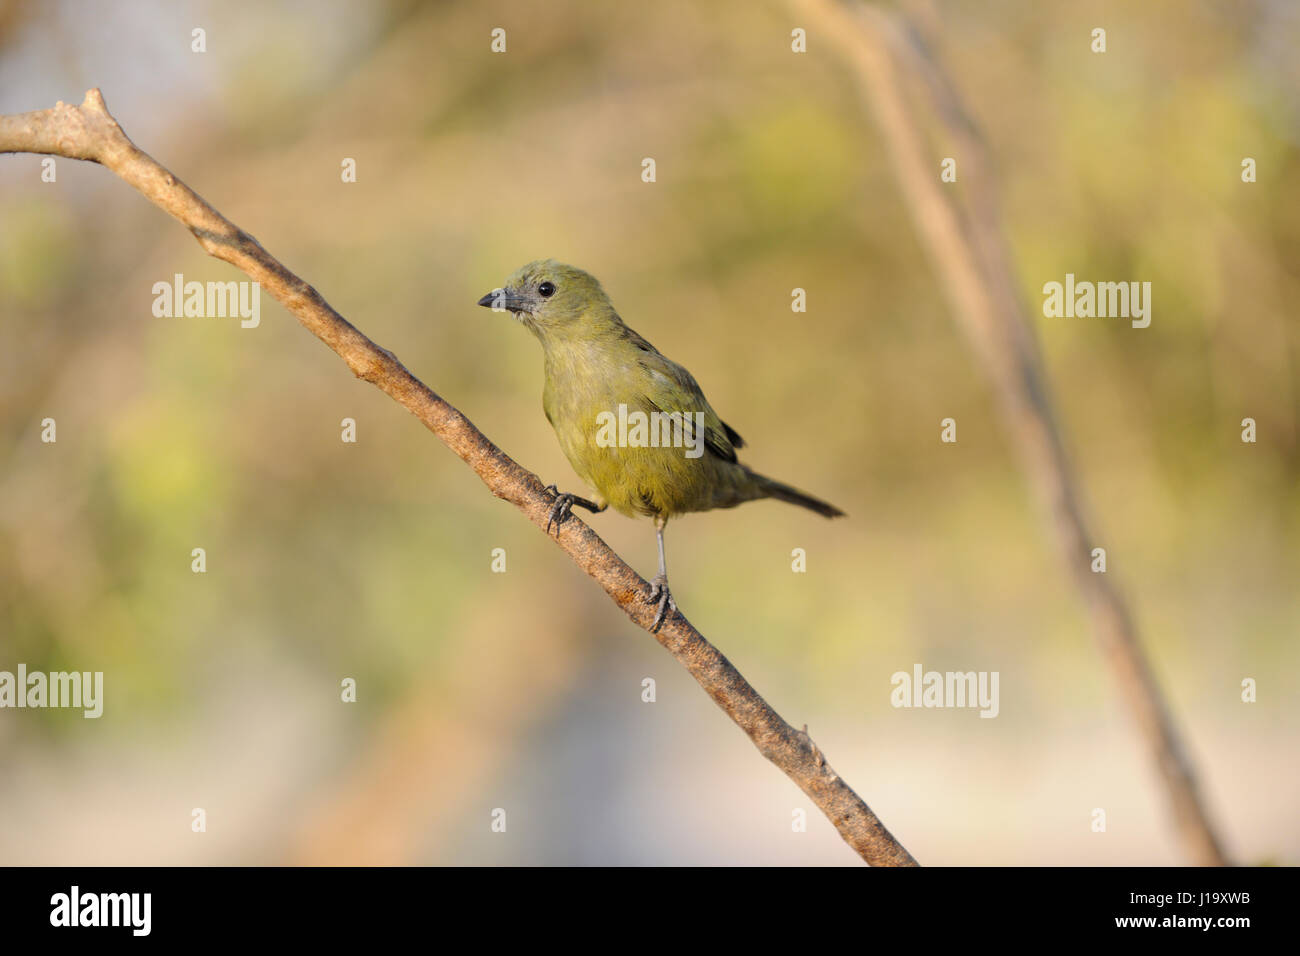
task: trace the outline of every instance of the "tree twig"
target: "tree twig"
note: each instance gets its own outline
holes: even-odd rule
[[[541,529],[545,529],[552,500],[540,480],[495,446],[465,416],[413,376],[392,353],[378,346],[330,307],[317,291],[269,254],[253,237],[227,220],[185,184],[134,145],[111,116],[98,89],[90,89],[80,107],[59,102],[53,109],[0,117],[0,151],[51,154],[102,164],[188,228],[207,252],[246,273],[346,362],[355,375],[381,389],[415,416],[475,472],[494,495],[511,503]],[[843,838],[869,865],[916,866],[916,862],[855,792],[832,769],[808,736],[789,726],[716,648],[678,613],[661,627],[655,638],[684,666],[713,700],[746,733],[762,755],[782,770],[827,816]],[[581,569],[593,579],[636,624],[649,631],[655,611],[645,598],[650,586],[575,515],[561,525],[554,539]]]
[[[1004,420],[1031,485],[1048,511],[1057,547],[1091,617],[1093,632],[1166,790],[1178,835],[1188,856],[1198,865],[1224,865],[1227,861],[1196,784],[1194,773],[1144,652],[1133,618],[1111,571],[1104,574],[1091,571],[1091,551],[1096,542],[1087,525],[1082,497],[1053,412],[1044,364],[1017,285],[998,210],[997,196],[987,149],[948,74],[917,33],[906,28],[899,18],[874,5],[840,0],[799,0],[799,8],[817,18],[824,36],[838,44],[861,78],[861,87],[889,149],[904,198],[944,288],[954,320],[975,351],[999,398]],[[896,73],[896,60],[918,77],[945,132],[953,138],[972,207],[964,210],[938,178],[938,160],[926,146],[915,112],[910,108]]]

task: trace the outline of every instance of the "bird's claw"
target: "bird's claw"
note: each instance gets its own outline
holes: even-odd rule
[[[549,535],[553,523],[556,527],[558,537],[558,528],[570,514],[576,496],[568,493],[561,493],[555,484],[551,484],[543,490],[551,492],[556,496],[549,513],[546,531]]]
[[[547,485],[543,490],[555,495],[549,515],[546,530],[548,534],[553,523],[557,527],[558,538],[558,527],[571,513],[572,507],[576,505],[585,508],[595,514],[602,512],[606,506],[605,502],[597,503],[573,494],[559,492],[555,484]]]
[[[650,583],[650,590],[647,603],[657,604],[657,611],[652,627],[652,632],[657,632],[665,620],[669,612],[677,612],[677,607],[669,590],[666,576],[658,575]]]

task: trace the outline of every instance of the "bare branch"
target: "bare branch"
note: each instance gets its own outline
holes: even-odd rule
[[[1054,417],[1044,364],[1020,294],[1003,232],[988,152],[956,89],[934,54],[896,17],[875,6],[834,0],[800,0],[799,7],[815,17],[859,73],[862,88],[890,151],[897,178],[918,231],[944,287],[955,322],[977,354],[999,398],[1005,422],[1030,483],[1047,510],[1059,551],[1091,617],[1094,635],[1163,782],[1185,852],[1197,865],[1225,865],[1226,858],[1199,794],[1193,772],[1145,654],[1128,607],[1111,574],[1092,573],[1090,563],[1095,539],[1087,527],[1081,493]],[[901,62],[927,93],[937,118],[956,143],[973,209],[963,209],[939,183],[936,161],[928,149],[915,112],[908,107],[894,63]]]
[[[544,531],[552,501],[541,481],[494,445],[461,413],[414,377],[393,354],[375,344],[328,305],[316,290],[287,269],[248,234],[224,218],[191,189],[129,141],[109,112],[98,89],[91,89],[80,107],[59,102],[53,109],[0,117],[0,152],[44,153],[101,163],[187,227],[208,253],[235,266],[254,280],[345,361],[355,375],[375,385],[407,409],[474,470],[491,492],[514,505]],[[916,866],[914,858],[898,843],[860,797],[833,770],[805,732],[796,731],[780,717],[717,649],[678,613],[654,635],[752,741],[763,756],[780,768],[828,817],[845,841],[871,865]],[[593,579],[636,624],[649,631],[655,611],[645,598],[650,586],[575,515],[560,526],[554,540]]]

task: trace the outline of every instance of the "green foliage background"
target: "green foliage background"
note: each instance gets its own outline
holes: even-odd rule
[[[662,4],[0,4],[0,113],[44,108],[98,85],[129,136],[257,239],[529,469],[565,488],[576,483],[540,411],[541,354],[526,332],[473,303],[524,261],[550,255],[594,272],[631,326],[695,373],[721,415],[749,440],[747,463],[840,504],[852,517],[833,524],[771,502],[678,521],[668,531],[677,602],[791,722],[808,724],[833,763],[923,863],[1159,863],[1179,860],[1157,792],[997,419],[988,387],[949,317],[851,73],[815,31],[803,56],[789,52],[793,13],[779,3]],[[108,697],[100,722],[60,711],[0,711],[0,858],[12,862],[852,862],[825,819],[791,835],[790,812],[808,801],[758,757],[682,672],[557,551],[396,405],[350,373],[266,296],[261,326],[151,316],[154,281],[240,279],[155,208],[101,169],[59,159],[57,184],[41,183],[38,156],[0,159],[0,668],[104,670]],[[1295,860],[1300,518],[1297,379],[1300,222],[1295,11],[1284,4],[938,3],[946,59],[995,154],[1022,291],[1035,315],[1060,412],[1114,573],[1121,578],[1235,856]],[[1000,671],[1001,717],[889,707],[890,675],[918,662],[928,669]],[[1041,317],[1041,286],[1064,276],[1153,283],[1153,324]],[[652,527],[606,513],[591,523],[643,573],[655,567]],[[508,838],[487,831],[491,808],[511,812]],[[958,420],[958,445],[939,444],[940,419]],[[358,680],[358,704],[337,702],[342,677]],[[1108,809],[1108,834],[1088,832],[1093,807]],[[489,30],[507,29],[508,53],[489,53]],[[1108,53],[1088,51],[1095,25],[1108,28]],[[358,420],[359,443],[339,442],[342,418]],[[208,810],[209,833],[190,832],[191,808]],[[1242,157],[1258,160],[1259,183],[1240,182]],[[189,52],[192,27],[207,29],[208,53]],[[1259,703],[1239,703],[1245,677],[1259,681]],[[58,420],[58,444],[38,440],[44,417]],[[360,181],[340,183],[342,158],[356,158]],[[808,550],[808,574],[790,573],[794,547]],[[808,313],[790,312],[792,288],[808,290]],[[507,550],[508,573],[489,573],[494,547]],[[208,573],[190,572],[193,547],[207,549]],[[1238,439],[1246,416],[1258,421],[1258,444]],[[656,158],[658,182],[640,181],[645,156]],[[640,701],[645,676],[658,683],[656,704]]]

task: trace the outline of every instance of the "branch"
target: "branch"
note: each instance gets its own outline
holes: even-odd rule
[[[381,389],[415,416],[474,471],[493,494],[512,504],[544,532],[552,501],[541,481],[494,445],[465,416],[413,376],[392,353],[378,346],[330,307],[320,294],[268,253],[254,238],[227,220],[187,186],[132,143],[110,114],[98,89],[90,89],[80,107],[59,102],[53,109],[0,117],[0,151],[50,154],[100,163],[186,226],[208,254],[230,263],[255,281],[346,362],[355,375]],[[834,772],[806,732],[796,731],[777,714],[726,658],[678,613],[665,623],[654,637],[684,666],[719,707],[747,734],[762,755],[783,771],[823,811],[849,845],[870,865],[913,866],[917,865],[853,789]],[[646,599],[650,586],[575,515],[561,524],[554,540],[638,626],[650,631],[655,611]]]
[[[1198,791],[1195,776],[1145,654],[1134,621],[1113,573],[1092,573],[1090,563],[1094,538],[1085,522],[1082,498],[1052,407],[1045,368],[1031,324],[1020,296],[999,215],[996,190],[986,147],[949,76],[918,34],[878,7],[838,0],[802,0],[800,8],[819,18],[827,36],[834,38],[860,75],[861,85],[890,151],[896,176],[919,234],[941,279],[954,320],[979,357],[1000,401],[1004,421],[1030,483],[1047,510],[1058,549],[1091,617],[1094,635],[1164,785],[1185,852],[1197,865],[1225,865],[1227,860]],[[945,132],[956,142],[973,209],[962,209],[939,182],[936,164],[895,74],[895,58],[920,78]]]

